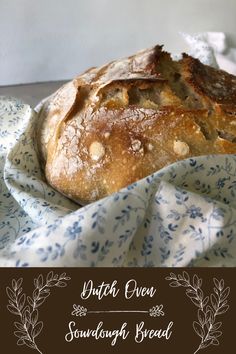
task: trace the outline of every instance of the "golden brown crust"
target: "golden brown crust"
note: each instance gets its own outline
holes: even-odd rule
[[[174,162],[188,157],[209,154],[236,153],[236,78],[222,71],[211,68],[186,55],[178,62],[174,62],[168,53],[162,51],[160,45],[124,59],[115,61],[100,68],[92,68],[63,87],[46,103],[41,114],[43,124],[40,130],[39,144],[44,158],[46,178],[52,186],[74,200],[85,203],[99,199]]]
[[[223,105],[236,105],[236,77],[222,70],[218,70],[209,66],[203,64],[197,59],[192,58],[186,54],[183,54],[183,58],[181,62],[183,66],[183,72],[186,81],[202,98],[209,99],[212,104],[215,103]]]

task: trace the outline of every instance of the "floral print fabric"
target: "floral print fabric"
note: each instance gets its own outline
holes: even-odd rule
[[[37,115],[30,107],[15,99],[9,98],[0,98],[0,189],[1,193],[0,208],[0,266],[138,266],[142,267],[161,266],[177,267],[182,266],[235,266],[236,244],[235,240],[236,224],[236,155],[223,155],[192,158],[172,165],[104,199],[81,208],[51,188],[44,180],[37,157],[34,134],[34,126]]]

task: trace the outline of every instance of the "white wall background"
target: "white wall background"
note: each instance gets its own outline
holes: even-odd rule
[[[236,42],[236,0],[0,0],[0,85],[66,79],[70,78],[91,66],[99,65],[116,58],[121,57],[157,43],[164,43],[166,49],[176,52],[184,50],[185,46],[177,31],[183,31],[192,33],[202,31],[223,31],[231,34],[232,40]]]

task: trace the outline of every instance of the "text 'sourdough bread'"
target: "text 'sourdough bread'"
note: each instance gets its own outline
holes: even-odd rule
[[[146,176],[175,161],[198,155],[236,153],[236,77],[225,72],[204,65],[198,60],[184,54],[181,60],[177,62],[172,60],[169,54],[163,51],[160,45],[124,59],[112,62],[100,68],[92,68],[63,86],[45,103],[41,113],[41,123],[38,140],[47,180],[53,187],[74,200],[87,203],[108,195]]]

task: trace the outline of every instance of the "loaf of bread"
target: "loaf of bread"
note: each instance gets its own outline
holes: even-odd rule
[[[236,77],[225,72],[205,65],[184,53],[180,61],[173,61],[169,53],[163,51],[160,45],[124,59],[112,62],[99,68],[92,68],[65,85],[56,92],[44,105],[40,115],[40,125],[36,133],[46,178],[49,184],[68,197],[80,203],[88,203],[108,195],[176,161],[195,156],[213,154],[236,154]]]

